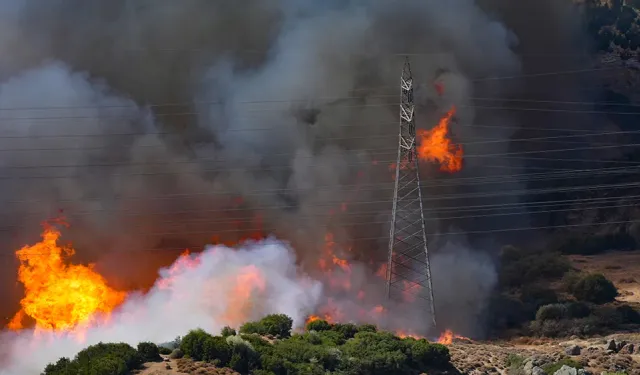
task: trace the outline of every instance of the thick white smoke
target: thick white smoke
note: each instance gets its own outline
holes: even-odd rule
[[[199,255],[180,257],[172,267],[160,271],[160,276],[152,289],[145,295],[134,294],[112,315],[110,320],[73,333],[56,335],[44,333],[36,335],[30,330],[17,334],[7,333],[0,335],[0,339],[8,352],[9,364],[0,369],[0,375],[28,375],[40,373],[48,363],[55,362],[61,357],[71,357],[87,346],[102,342],[124,342],[134,346],[140,341],[166,342],[195,328],[201,328],[209,332],[216,333],[226,325],[237,326],[246,321],[255,320],[269,313],[283,313],[293,318],[295,326],[303,324],[307,315],[313,311],[319,302],[322,292],[321,284],[301,274],[295,263],[295,256],[290,246],[273,238],[258,242],[248,242],[233,250],[223,246],[209,246]]]

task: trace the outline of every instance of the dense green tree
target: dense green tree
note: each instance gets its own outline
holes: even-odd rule
[[[409,351],[415,367],[419,372],[433,367],[443,367],[449,364],[451,357],[448,349],[445,345],[429,343],[427,340],[422,339],[420,340],[416,340],[410,341]]]
[[[350,323],[343,324],[337,323],[339,324],[334,324],[332,327],[332,331],[339,332],[342,336],[343,334],[344,339],[348,339],[353,338],[358,331],[358,327],[354,324]]]
[[[343,368],[347,373],[354,374],[369,374],[373,375],[394,374],[402,374],[408,369],[408,356],[405,354],[406,346],[402,340],[390,333],[384,332],[358,332],[354,338],[346,342],[343,346],[343,353],[350,359],[343,364]]]
[[[228,366],[241,374],[247,374],[249,371],[258,367],[260,363],[260,354],[256,352],[251,343],[238,336],[230,336],[225,339],[226,341],[231,348],[231,355]]]
[[[357,327],[359,333],[360,332],[377,332],[377,328],[375,325],[371,324],[363,324]]]
[[[70,360],[69,358],[63,357],[58,360],[55,364],[48,364],[45,369],[44,372],[45,375],[72,375],[76,374],[80,371],[76,362]]]
[[[540,321],[553,320],[559,320],[564,319],[568,317],[568,312],[566,306],[562,304],[549,304],[540,307],[536,313],[536,320]]]
[[[209,339],[214,337],[201,329],[197,329],[191,331],[186,335],[181,340],[180,348],[184,354],[198,361],[204,360],[205,355],[205,350],[204,348],[205,342]]]
[[[137,349],[138,352],[143,361],[148,362],[158,361],[161,360],[159,348],[156,344],[149,342],[142,342],[138,344]]]
[[[251,334],[270,335],[282,338],[290,337],[293,322],[291,318],[283,314],[272,314],[266,316],[258,322],[247,322],[240,327],[240,333]]]
[[[265,330],[264,326],[261,325],[260,322],[246,322],[239,328],[239,332],[245,334],[255,334],[262,335],[266,333]]]
[[[577,300],[589,302],[597,304],[602,304],[614,301],[618,293],[612,282],[607,279],[601,274],[589,274],[570,281],[568,288],[571,293]]]
[[[326,331],[331,329],[332,328],[331,324],[324,320],[315,320],[308,323],[307,323],[306,328],[307,332],[312,330],[317,331]]]
[[[62,358],[54,364],[50,364],[45,368],[44,375],[75,375],[79,374],[96,375],[124,375],[128,374],[133,370],[139,368],[142,363],[142,359],[136,349],[124,343],[98,343],[100,344],[90,346],[78,353],[74,359]]]
[[[266,333],[278,337],[285,338],[290,336],[293,322],[291,318],[283,314],[272,314],[266,316],[260,320],[260,324],[263,326]]]
[[[225,337],[217,336],[212,336],[206,338],[203,344],[203,361],[211,361],[218,360],[222,366],[226,366],[229,362],[231,357],[232,349],[228,343]],[[233,335],[228,337],[234,337]]]

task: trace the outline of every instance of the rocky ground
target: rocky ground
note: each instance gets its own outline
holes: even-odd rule
[[[623,373],[633,375],[640,374],[640,334],[618,334],[605,337],[584,339],[573,338],[568,340],[539,340],[525,339],[502,343],[482,343],[459,341],[452,344],[450,348],[454,365],[461,374],[469,374],[547,375],[594,374],[612,374]],[[563,363],[566,367],[558,373],[558,368],[562,368]]]

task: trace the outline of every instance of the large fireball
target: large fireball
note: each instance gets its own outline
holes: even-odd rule
[[[9,328],[14,329],[19,329],[23,327],[22,320],[25,315],[32,318],[36,323],[36,328],[50,330],[68,330],[88,321],[96,314],[108,314],[125,300],[126,293],[117,291],[109,287],[103,277],[93,270],[93,265],[77,265],[65,264],[65,258],[72,256],[75,252],[72,248],[58,246],[58,240],[61,234],[58,230],[46,224],[42,237],[42,241],[32,246],[26,246],[15,253],[21,263],[18,274],[19,281],[24,285],[25,296],[21,301],[21,309],[11,321]]]
[[[418,157],[422,160],[440,163],[440,171],[451,173],[458,172],[462,169],[463,151],[462,146],[453,144],[448,137],[451,122],[456,110],[453,106],[432,130],[419,129],[417,133],[419,139],[419,143],[417,147]]]

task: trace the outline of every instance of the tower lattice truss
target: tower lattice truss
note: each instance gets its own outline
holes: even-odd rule
[[[435,309],[423,208],[422,195],[416,148],[415,109],[413,95],[414,91],[412,73],[408,57],[403,68],[401,80],[401,91],[399,145],[396,166],[392,216],[391,220],[387,275],[387,289],[389,298],[401,300],[411,299],[425,304],[433,324],[435,325]]]

